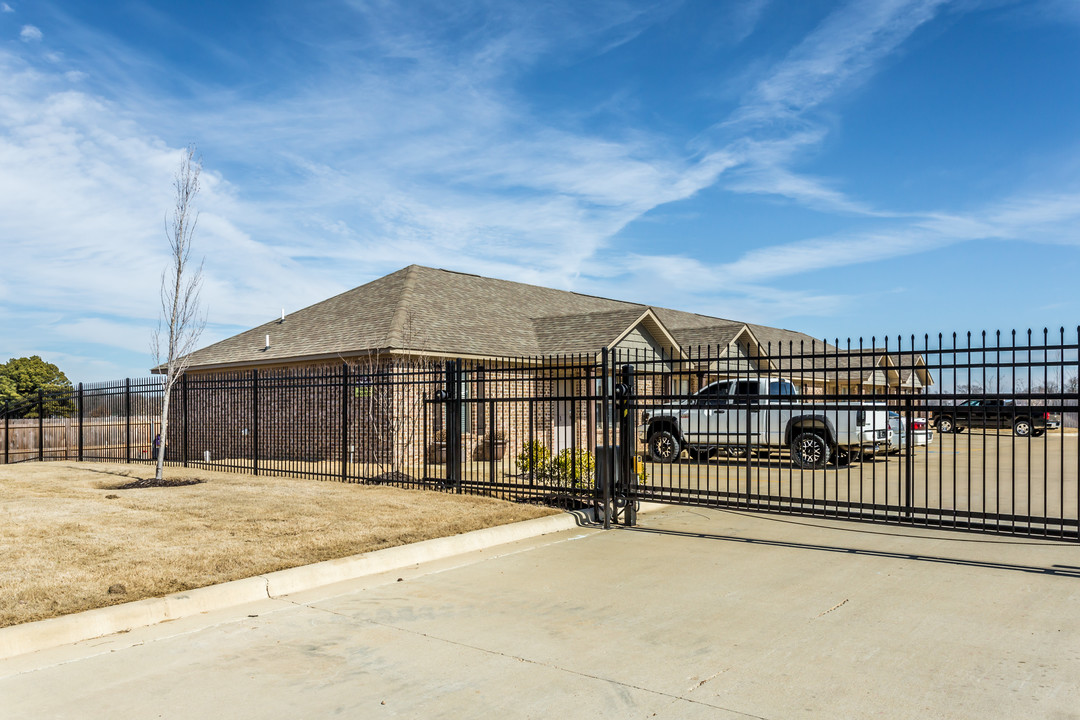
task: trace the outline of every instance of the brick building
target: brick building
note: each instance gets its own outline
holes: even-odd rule
[[[348,398],[336,401],[331,390],[318,402],[284,390],[257,409],[246,389],[198,396],[216,407],[198,407],[197,416],[226,418],[225,425],[205,423],[205,432],[229,437],[224,453],[244,454],[257,439],[249,438],[244,417],[258,412],[269,455],[299,453],[318,458],[339,428],[369,455],[384,456],[391,444],[403,442],[395,428],[403,416],[424,416],[425,427],[438,427],[443,419],[422,401],[438,389],[443,360],[464,359],[466,393],[473,399],[463,420],[465,432],[479,440],[493,426],[521,438],[527,422],[530,436],[540,437],[556,451],[571,446],[588,447],[597,426],[593,398],[598,390],[595,365],[605,347],[617,362],[632,362],[644,370],[639,379],[653,391],[683,395],[716,378],[757,373],[791,377],[806,393],[919,392],[933,381],[920,358],[903,358],[885,351],[842,349],[798,332],[514,282],[414,265],[199,350],[190,356],[189,382],[209,389],[222,377],[289,384],[289,378],[330,377],[346,368],[354,388]],[[325,413],[325,431],[299,442],[272,440],[268,430],[313,413]],[[553,400],[517,410],[511,405],[486,405],[483,398],[509,395]],[[383,381],[403,374],[419,381],[408,385]]]

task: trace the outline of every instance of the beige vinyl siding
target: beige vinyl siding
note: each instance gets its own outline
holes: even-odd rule
[[[884,386],[888,385],[888,379],[887,381],[886,371],[878,369],[866,380],[865,385]]]
[[[614,348],[617,361],[622,362],[637,361],[650,364],[644,365],[641,370],[654,373],[659,372],[672,372],[670,354],[639,324],[631,330]]]

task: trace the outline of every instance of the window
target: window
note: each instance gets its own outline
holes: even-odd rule
[[[729,398],[731,386],[731,382],[719,382],[705,387],[701,390],[693,397],[695,405],[708,407],[726,405],[730,403]]]
[[[474,416],[474,403],[464,402],[461,405],[461,430],[463,434],[471,432],[473,426]],[[470,371],[461,371],[461,399],[465,400],[474,397],[475,393],[474,382],[474,373]]]
[[[757,397],[759,393],[759,383],[756,381],[749,381],[743,380],[737,382],[736,389],[736,394],[738,397],[733,400],[737,403],[758,403]]]
[[[770,380],[768,394],[771,396],[788,396],[795,395],[793,384],[785,380],[775,380],[771,382]]]
[[[596,428],[602,428],[604,420],[603,405],[599,398],[602,396],[604,379],[596,376],[593,380],[593,386],[594,408],[593,412],[595,425]]]

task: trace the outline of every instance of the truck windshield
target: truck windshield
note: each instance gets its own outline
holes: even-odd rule
[[[796,393],[793,385],[789,382],[781,380],[774,381],[770,381],[768,393],[771,396],[787,396],[796,395]]]

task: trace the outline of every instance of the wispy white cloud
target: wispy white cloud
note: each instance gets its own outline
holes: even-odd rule
[[[14,9],[6,2],[0,2],[0,12],[9,13],[13,13]]]
[[[749,0],[735,5],[730,8],[731,15],[728,21],[728,25],[731,33],[731,42],[737,44],[743,42],[753,33],[771,0]]]
[[[88,317],[57,323],[49,328],[54,332],[69,339],[91,344],[120,348],[138,353],[148,352],[149,343],[146,322],[133,330],[131,322],[121,322],[95,317]]]
[[[5,262],[0,285],[5,301],[17,307],[21,298],[32,298],[33,305],[57,312],[76,310],[127,319],[136,324],[156,318],[159,273],[166,260],[163,218],[170,201],[169,184],[180,153],[146,133],[109,103],[83,93],[48,86],[57,80],[33,71],[22,71],[0,57],[0,67],[9,81],[0,95],[0,236],[4,237]],[[323,290],[317,273],[294,274],[295,264],[268,246],[255,242],[228,219],[236,203],[227,184],[211,171],[204,176],[198,251],[219,259],[209,274],[205,298],[220,322],[247,324],[274,313],[276,287],[293,287],[308,298],[317,298]],[[115,337],[117,347],[132,348],[131,339]],[[112,342],[107,334],[99,341]]]
[[[260,239],[292,254],[381,262],[380,269],[406,255],[461,269],[499,263],[525,274],[546,266],[551,284],[563,284],[580,273],[590,259],[619,230],[657,205],[691,196],[711,183],[734,162],[728,153],[710,153],[702,160],[673,154],[663,141],[641,134],[603,138],[555,126],[534,113],[507,90],[500,76],[554,42],[553,35],[523,37],[521,28],[514,24],[512,44],[502,34],[475,40],[472,50],[445,57],[412,30],[403,34],[385,29],[390,20],[380,16],[375,36],[384,54],[415,61],[384,73],[358,73],[309,85],[296,96],[277,103],[229,98],[194,109],[197,126],[208,129],[208,143],[251,161],[273,147],[277,160],[286,165],[295,181],[269,190],[261,202],[287,210],[292,220],[265,208],[242,219],[246,228],[261,230]],[[309,228],[333,227],[333,233],[294,233],[298,217]],[[608,20],[600,30],[632,24]],[[169,116],[166,107],[152,107],[155,116]],[[571,28],[563,32],[575,38],[584,31]],[[500,63],[492,66],[490,56],[499,55]]]
[[[1033,18],[1043,21],[1048,21],[1053,23],[1066,22],[1080,25],[1080,4],[1072,0],[1036,0],[1031,3],[1022,5],[1016,9],[1016,14],[1022,17]]]
[[[31,25],[24,25],[20,32],[20,39],[25,42],[34,42],[41,41],[43,37],[43,34],[41,30],[35,26]]]
[[[644,135],[596,137],[548,125],[506,92],[505,75],[552,48],[576,44],[587,48],[598,33],[632,34],[650,19],[628,3],[611,3],[588,15],[517,17],[528,9],[507,11],[454,46],[452,55],[433,38],[443,24],[471,22],[469,12],[447,9],[426,26],[384,4],[376,8],[358,4],[381,56],[411,59],[402,69],[379,73],[349,73],[309,84],[295,96],[273,101],[207,93],[208,100],[189,107],[173,107],[168,100],[144,96],[105,110],[135,118],[111,143],[155,146],[159,155],[168,150],[141,127],[167,127],[171,116],[203,129],[205,145],[226,150],[233,160],[251,164],[273,149],[270,161],[286,167],[294,180],[229,205],[232,222],[259,237],[247,251],[269,250],[280,264],[307,257],[330,257],[390,270],[404,255],[452,267],[500,266],[525,276],[545,267],[548,283],[565,285],[580,275],[621,229],[656,206],[690,197],[739,165],[744,169],[730,184],[739,191],[778,193],[829,211],[876,214],[822,180],[794,175],[784,164],[799,148],[820,138],[820,132],[798,133],[779,140],[738,141],[694,159],[673,154],[667,144]],[[901,5],[893,2],[889,13],[860,3],[841,12],[807,40],[752,93],[741,113],[786,112],[794,103],[782,100],[782,88],[804,93],[807,78],[834,71],[844,77],[819,87],[815,102],[841,87],[854,66],[865,68],[897,42],[902,29],[882,29],[897,21]],[[75,154],[79,135],[93,135],[93,128],[70,113],[55,119],[53,128]],[[37,100],[61,108],[66,103],[100,105],[101,99],[68,91]],[[67,69],[69,82],[86,80],[80,69]],[[763,4],[747,7],[748,23],[759,15]],[[348,47],[332,58],[348,67]],[[138,57],[117,66],[145,65]],[[830,44],[839,39],[846,43],[840,52]],[[109,52],[122,60],[123,48]]]
[[[828,135],[827,122],[814,117],[814,111],[837,96],[858,86],[915,31],[931,20],[948,0],[856,0],[831,13],[820,25],[787,54],[783,60],[767,70],[728,119],[718,124],[713,133],[737,138],[731,142],[743,158],[743,171],[727,187],[732,191],[780,195],[817,210],[867,215],[890,214],[847,196],[824,179],[798,176],[791,167],[809,151],[821,144]]]
[[[682,263],[684,269],[678,274],[668,271],[668,279],[686,287],[696,285],[703,291],[713,277],[735,278],[737,283],[755,283],[832,268],[863,264],[935,250],[957,243],[985,240],[1014,240],[1075,244],[1080,243],[1080,193],[1069,194],[1053,193],[1045,195],[1025,195],[996,202],[984,210],[966,215],[935,213],[916,219],[906,219],[891,226],[868,231],[804,240],[759,248],[744,253],[733,262],[706,266],[699,262],[670,258],[658,265],[661,269]]]
[[[189,90],[177,100],[152,84],[168,74],[152,60],[90,29],[66,28],[83,45],[77,63],[68,52],[41,66],[0,49],[0,237],[19,274],[0,273],[0,301],[28,297],[57,314],[82,306],[102,316],[97,326],[60,319],[54,325],[77,337],[96,336],[132,351],[143,345],[147,324],[155,318],[158,274],[164,263],[162,220],[179,145],[196,139],[208,159],[197,248],[207,253],[205,299],[220,333],[295,309],[413,262],[680,306],[692,305],[721,315],[763,317],[836,311],[842,298],[766,287],[769,281],[807,271],[921,252],[948,242],[1018,233],[1041,218],[1069,218],[1069,200],[1006,204],[984,213],[901,215],[849,196],[840,181],[798,172],[802,158],[825,141],[830,126],[818,113],[830,100],[858,86],[943,5],[933,0],[858,1],[841,6],[756,81],[737,109],[692,149],[635,127],[594,134],[533,108],[515,89],[515,81],[542,57],[566,63],[622,45],[662,16],[663,8],[626,3],[570,4],[557,11],[529,3],[430,3],[431,13],[406,12],[398,2],[352,2],[359,31],[335,34],[298,29],[291,41],[308,47],[319,69],[292,79],[290,63],[268,58],[267,67],[281,70],[284,82],[269,93],[181,77],[170,79]],[[685,199],[718,183],[731,192],[780,195],[817,210],[879,220],[883,228],[752,250],[728,263],[691,261],[670,252],[620,261],[619,231],[659,206]],[[766,1],[743,4],[739,39],[745,39],[768,8]],[[658,287],[660,278],[671,287],[661,299],[640,298],[641,288]],[[715,288],[718,272],[739,279],[723,293]],[[228,48],[206,48],[217,57],[229,59]]]
[[[818,211],[872,217],[895,217],[896,213],[876,209],[861,201],[857,200],[830,186],[828,180],[799,174],[779,165],[751,165],[734,175],[732,179],[724,184],[726,188],[735,192],[774,195],[790,199],[804,206]]]
[[[763,282],[726,273],[723,267],[714,262],[682,255],[661,255],[627,254],[611,263],[611,278],[594,278],[589,290],[601,295],[623,298],[654,306],[688,309],[707,315],[739,321],[773,323],[785,317],[834,315],[852,302],[851,295],[840,292],[817,293],[768,284],[769,277]],[[632,282],[626,282],[625,277],[635,278]]]
[[[794,121],[840,92],[851,88],[922,25],[931,20],[946,0],[857,0],[832,14],[797,46],[757,85],[727,124],[732,125],[772,125]]]
[[[845,266],[873,262],[941,247],[946,238],[915,228],[905,228],[897,230],[882,230],[828,238],[813,239],[752,250],[733,262],[717,266],[714,271],[752,282]]]

